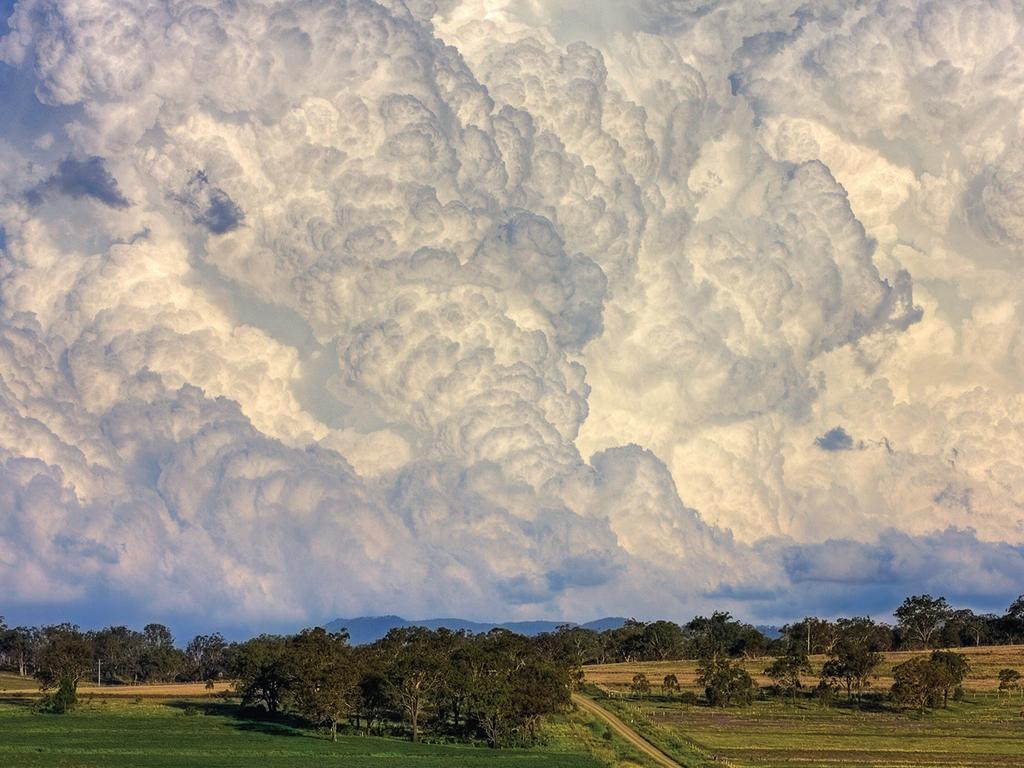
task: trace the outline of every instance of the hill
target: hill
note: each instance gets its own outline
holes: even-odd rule
[[[625,619],[620,617],[606,617],[580,625],[571,622],[555,621],[530,621],[495,623],[480,622],[456,618],[438,618],[415,620],[408,620],[402,617],[390,615],[335,619],[323,625],[329,631],[334,632],[344,628],[348,630],[352,644],[357,645],[370,643],[385,636],[390,629],[406,627],[422,627],[430,629],[445,628],[454,631],[463,630],[474,634],[487,632],[496,628],[506,629],[527,636],[532,636],[553,631],[560,626],[569,624],[599,631],[615,628],[624,625]]]

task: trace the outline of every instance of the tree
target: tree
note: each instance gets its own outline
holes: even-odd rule
[[[94,634],[94,641],[96,654],[102,665],[102,671],[104,679],[111,682],[135,682],[140,678],[144,639],[142,635],[123,626],[111,626]]]
[[[1003,668],[998,672],[1000,694],[1005,693],[1009,694],[1015,690],[1024,694],[1024,689],[1021,685],[1022,674],[1018,671],[1010,668]]]
[[[951,614],[951,608],[944,597],[934,598],[927,594],[908,597],[894,613],[898,621],[899,627],[909,644],[919,647],[929,648]]]
[[[375,722],[383,722],[387,713],[391,709],[390,688],[385,676],[375,671],[363,672],[358,685],[359,689],[359,711],[365,722],[365,733],[369,735]]]
[[[513,667],[514,673],[512,694],[517,729],[524,731],[530,744],[535,744],[542,716],[566,710],[570,706],[572,684],[569,668],[541,655],[534,653]]]
[[[604,659],[604,649],[601,635],[596,631],[573,625],[560,625],[555,632],[542,635],[538,638],[549,657],[566,660],[574,667],[580,667],[589,663],[601,663]]]
[[[944,625],[939,637],[939,643],[942,647],[963,646],[971,645],[980,646],[983,641],[989,642],[991,634],[990,629],[996,616],[979,615],[968,609],[960,609],[951,611]]]
[[[837,637],[836,627],[832,622],[814,617],[806,617],[802,621],[783,627],[782,634],[789,646],[803,648],[805,655],[818,654],[825,654],[831,651]]]
[[[498,667],[487,669],[479,685],[474,688],[471,700],[471,707],[489,746],[495,750],[503,744],[507,735],[514,727],[514,698],[512,680],[507,668]]]
[[[297,711],[315,724],[325,724],[330,728],[332,741],[337,741],[337,724],[355,710],[359,697],[358,674],[348,642],[347,632],[329,633],[321,627],[305,630],[293,639],[291,649],[292,658],[291,669],[292,674],[291,693]]]
[[[513,741],[535,743],[543,715],[562,710],[570,704],[572,663],[557,662],[544,653],[545,645],[501,629],[471,639],[459,638],[459,660],[452,664],[464,670],[467,714],[467,720],[475,722],[491,747],[498,748]]]
[[[641,672],[633,676],[630,688],[634,696],[644,698],[650,694],[651,688],[650,682],[645,674]]]
[[[74,625],[62,624],[44,628],[42,632],[43,642],[35,657],[35,675],[44,691],[57,686],[58,690],[52,700],[54,711],[63,713],[75,705],[77,687],[82,678],[89,674],[91,670],[94,650],[91,642]]]
[[[261,635],[239,645],[234,655],[232,672],[236,679],[235,688],[241,697],[243,705],[263,704],[270,714],[277,714],[290,691],[293,682],[288,639],[279,636]]]
[[[801,674],[811,674],[813,671],[803,647],[791,647],[789,653],[775,658],[774,662],[765,670],[765,674],[770,677],[784,694],[788,692],[795,703],[797,691],[801,688]]]
[[[1009,607],[1005,616],[1003,622],[1012,640],[1024,635],[1024,593],[1014,600]]]
[[[734,705],[749,705],[753,700],[756,690],[756,686],[752,678],[739,664],[734,662],[726,656],[712,655],[699,660],[697,683],[704,687],[706,697],[709,705],[724,707]]]
[[[882,660],[880,651],[886,644],[888,632],[886,628],[865,617],[856,617],[848,619],[841,619],[836,622],[837,638],[821,671],[822,683],[845,686],[848,699],[852,698],[855,690],[859,700],[864,689]]]
[[[639,641],[642,657],[646,660],[662,660],[683,658],[685,646],[685,635],[681,627],[671,621],[655,621],[645,625],[640,636]]]
[[[664,695],[669,696],[680,691],[680,685],[677,676],[673,673],[669,673],[664,676],[661,688]]]
[[[691,654],[695,657],[702,658],[718,655],[738,656],[742,655],[756,657],[765,654],[769,642],[762,633],[750,625],[737,621],[727,612],[715,611],[710,618],[697,616],[686,625]]]
[[[629,662],[643,660],[646,651],[644,640],[645,623],[632,619],[627,619],[622,626],[603,633],[606,645],[605,652],[618,662]]]
[[[893,684],[891,690],[893,701],[900,707],[915,708],[923,712],[927,707],[936,706],[941,688],[937,666],[929,659],[922,656],[916,656],[893,667]]]
[[[173,680],[185,664],[185,658],[181,651],[175,647],[172,633],[165,625],[152,623],[145,626],[142,633],[142,647],[139,660],[140,678],[147,681],[164,681]]]
[[[943,694],[943,707],[947,708],[950,691],[958,689],[970,671],[970,667],[967,657],[963,654],[951,651],[936,650],[931,655],[929,661],[934,667],[936,682]]]
[[[208,635],[197,635],[186,646],[185,653],[193,678],[204,681],[208,681],[223,677],[227,667],[226,643],[223,637],[219,632]]]
[[[390,686],[393,698],[398,703],[411,727],[411,738],[414,743],[419,741],[421,723],[432,692],[442,683],[444,671],[444,657],[437,652],[436,636],[428,630],[420,627],[393,628],[382,640],[380,645],[389,658],[385,674]]]
[[[1007,610],[1007,616],[1015,621],[1024,622],[1024,593],[1016,598]]]
[[[0,655],[4,656],[12,666],[17,668],[19,676],[26,677],[33,660],[33,653],[40,641],[39,630],[31,627],[20,626],[12,629],[7,629],[0,634]]]

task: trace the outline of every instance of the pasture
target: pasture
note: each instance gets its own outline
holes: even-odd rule
[[[696,690],[697,662],[693,660],[610,664],[586,666],[586,681],[609,693],[626,693],[634,675],[639,672],[645,673],[655,691],[668,673],[676,674],[683,690]],[[968,691],[993,692],[998,688],[998,670],[1005,667],[1014,668],[1024,673],[1024,645],[954,648],[968,657],[972,669],[963,685]],[[927,655],[930,651],[886,652],[877,677],[872,679],[870,690],[887,691],[892,683],[892,670],[894,666],[916,655]],[[764,670],[772,661],[770,657],[744,659],[743,666],[760,686],[770,685],[772,681],[764,674]],[[816,655],[810,657],[813,668],[818,671],[825,660],[824,656]],[[812,687],[817,684],[817,677],[805,676],[804,683]]]
[[[212,688],[203,683],[177,683],[134,685],[111,685],[97,686],[93,681],[83,681],[77,686],[80,696],[96,698],[139,698],[154,699],[183,698],[195,699],[217,697],[230,689],[231,683],[224,681],[213,682]],[[8,673],[0,673],[0,696],[7,698],[23,697],[34,698],[39,695],[38,681],[31,677],[23,677]]]
[[[723,709],[683,703],[677,698],[658,695],[660,682],[667,673],[676,674],[683,689],[696,692],[696,661],[607,665],[586,668],[587,681],[606,696],[599,702],[683,765],[721,764],[747,768],[793,768],[797,766],[820,766],[889,768],[915,766],[1024,766],[1024,699],[1017,693],[1003,697],[996,693],[998,669],[1009,667],[1024,671],[1024,647],[961,649],[969,655],[973,670],[965,684],[965,700],[951,703],[948,710],[941,709],[923,714],[896,711],[879,697],[858,707],[838,697],[833,706],[824,706],[807,697],[795,704],[772,697],[756,700],[752,707]],[[891,668],[914,653],[890,653],[869,690],[883,695],[891,684]],[[629,696],[629,683],[638,671],[648,675],[654,694],[643,700]],[[744,665],[762,686],[771,682],[762,674],[770,659],[748,660]],[[819,669],[823,658],[814,658],[814,667]],[[813,687],[817,678],[807,677],[807,683]]]
[[[951,703],[949,710],[940,710],[924,715],[862,710],[843,706],[825,707],[807,701],[793,705],[776,700],[758,701],[751,707],[724,710],[659,701],[604,700],[600,701],[657,746],[684,765],[700,765],[704,761],[692,762],[694,751],[704,754],[706,762],[748,768],[793,768],[797,766],[827,766],[887,768],[898,766],[955,766],[968,767],[1024,765],[1024,721],[1020,699],[1001,699],[992,694],[980,694],[971,701]]]
[[[345,768],[604,768],[608,766],[647,766],[646,762],[621,740],[607,738],[604,726],[580,712],[552,718],[545,728],[546,743],[531,749],[494,750],[469,745],[414,744],[402,739],[341,735],[336,743],[311,731],[289,725],[249,718],[234,704],[209,700],[159,700],[140,696],[136,698],[91,696],[84,688],[81,703],[74,712],[63,716],[35,713],[28,698],[8,697],[0,702],[0,764],[6,768],[190,768],[198,765],[213,768],[313,768],[324,765]]]

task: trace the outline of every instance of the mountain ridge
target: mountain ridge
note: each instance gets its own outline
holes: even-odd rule
[[[601,631],[622,626],[627,620],[623,617],[605,617],[584,623],[545,620],[500,622],[484,622],[452,617],[409,620],[396,615],[336,618],[324,624],[324,628],[332,633],[346,628],[353,646],[371,643],[385,636],[391,629],[409,627],[423,627],[429,629],[445,628],[454,631],[462,630],[474,633],[484,633],[496,628],[505,629],[525,635],[531,636],[554,631],[558,626],[568,625]]]

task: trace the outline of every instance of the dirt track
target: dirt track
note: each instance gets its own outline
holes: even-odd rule
[[[644,755],[655,761],[656,764],[665,768],[683,768],[680,764],[673,760],[614,715],[592,700],[579,694],[572,694],[573,701],[582,709],[604,721],[614,732],[627,741]]]

